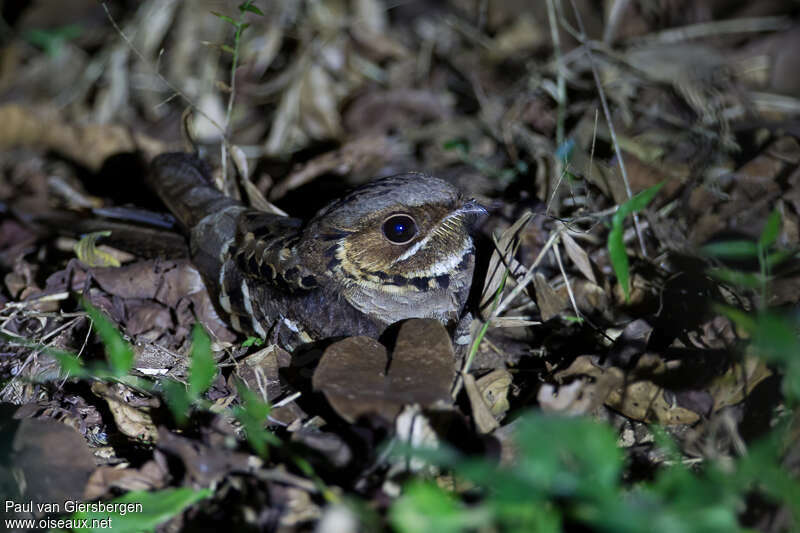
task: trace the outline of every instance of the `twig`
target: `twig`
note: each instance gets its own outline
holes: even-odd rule
[[[559,35],[556,13],[555,0],[547,0],[547,9],[550,29],[556,63],[557,81],[557,115],[556,144],[559,148],[564,141],[564,123],[566,111],[566,91],[564,71],[564,64],[561,52],[560,33]]]
[[[497,317],[508,307],[513,300],[527,285],[533,277],[534,271],[544,257],[546,253],[556,240],[563,229],[559,228],[556,232],[552,233],[531,266],[527,270],[524,276],[518,281],[516,286],[500,303],[493,311],[488,319],[490,320]]]
[[[566,286],[567,291],[574,310],[578,319],[582,318],[581,314],[578,308],[571,286],[569,279],[564,268],[559,249],[559,245],[554,245],[552,249]]]
[[[717,21],[703,22],[665,30],[644,36],[640,41],[662,43],[666,44],[679,42],[706,37],[713,37],[732,34],[760,32],[781,31],[792,27],[792,20],[785,16],[769,16],[765,17],[739,18]]]
[[[586,45],[587,38],[580,12],[577,7],[574,0],[570,0],[576,19],[578,26],[580,40],[586,47],[586,52],[603,110],[617,158],[619,162],[620,171],[623,181],[628,199],[633,196],[620,147],[618,141],[607,101],[590,47]],[[634,225],[639,242],[642,254],[646,257],[647,253],[644,241],[640,227],[639,218],[637,213],[633,213]]]

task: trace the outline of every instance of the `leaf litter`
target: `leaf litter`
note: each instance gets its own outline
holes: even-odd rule
[[[791,352],[797,339],[767,313],[793,309],[798,301],[796,252],[800,243],[800,140],[795,7],[790,3],[658,3],[645,9],[633,2],[493,2],[390,5],[374,0],[297,3],[142,2],[134,6],[76,0],[67,14],[44,2],[8,14],[15,36],[2,46],[7,65],[0,74],[0,336],[4,435],[16,446],[11,457],[0,457],[0,486],[21,500],[112,499],[128,491],[162,491],[175,506],[158,518],[170,530],[189,530],[201,523],[256,529],[337,531],[336,521],[405,530],[423,506],[435,504],[455,529],[484,526],[503,490],[480,492],[451,452],[520,465],[535,454],[513,436],[539,426],[563,430],[522,414],[532,408],[558,416],[590,416],[612,427],[630,463],[597,453],[594,466],[607,483],[616,475],[632,487],[657,477],[676,460],[700,473],[756,455],[761,437],[796,415],[792,396],[799,368],[763,341],[766,334]],[[419,169],[443,177],[491,208],[491,218],[477,230],[478,269],[473,289],[471,326],[452,335],[434,320],[408,320],[389,339],[337,338],[297,353],[238,337],[218,316],[173,227],[140,223],[165,210],[143,186],[141,174],[153,155],[187,146],[200,149],[218,170],[218,183],[261,209],[307,217],[342,191],[376,176]],[[789,499],[760,506],[751,496],[737,518],[739,526],[777,532],[792,520]],[[560,458],[543,465],[570,476],[584,451],[540,438],[541,453]],[[104,360],[114,376],[92,379],[66,375],[63,353],[76,354],[74,372]],[[196,322],[211,336],[200,367],[190,355]],[[62,473],[50,490],[7,474],[14,468],[30,481],[44,469]],[[585,519],[570,513],[564,492],[541,513],[562,512],[570,528]],[[796,478],[797,431],[786,439],[784,470]],[[424,474],[448,489],[444,496],[427,485],[403,485],[403,479]],[[120,207],[138,212],[137,220],[108,218]],[[231,43],[238,12],[250,25]],[[568,436],[594,434],[579,421]],[[111,341],[103,319],[122,331]],[[612,527],[586,518],[590,530]],[[370,511],[344,503],[354,496]],[[676,451],[667,453],[661,427]]]

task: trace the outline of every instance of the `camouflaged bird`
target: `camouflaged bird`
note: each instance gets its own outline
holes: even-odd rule
[[[403,319],[417,317],[434,318],[453,327],[463,314],[474,268],[474,246],[468,230],[476,219],[487,211],[442,180],[420,173],[408,173],[371,181],[323,208],[308,222],[254,210],[219,192],[213,185],[206,165],[196,157],[182,153],[167,153],[154,158],[150,180],[151,186],[188,231],[191,258],[233,329],[294,344],[331,337],[361,335],[378,337],[389,325]]]

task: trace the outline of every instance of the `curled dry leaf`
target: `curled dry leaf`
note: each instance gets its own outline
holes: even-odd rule
[[[93,393],[105,400],[114,418],[118,430],[123,434],[129,437],[147,442],[153,442],[157,439],[158,433],[155,425],[149,413],[151,406],[147,405],[134,405],[125,396],[128,392],[122,385],[108,385],[101,382],[94,382],[91,388]]]
[[[470,374],[464,374],[464,386],[469,399],[474,422],[478,431],[483,434],[490,433],[499,427],[499,423],[490,410],[484,398],[478,388],[474,377]]]
[[[735,363],[724,374],[713,381],[707,390],[713,399],[712,411],[715,412],[727,406],[737,404],[746,398],[756,386],[772,374],[762,358],[747,355],[742,363]]]
[[[493,371],[477,380],[476,384],[479,391],[491,413],[496,417],[502,418],[509,409],[508,393],[512,383],[512,375],[508,370],[500,368]]]
[[[690,424],[723,408],[740,402],[745,399],[756,386],[772,374],[761,359],[751,356],[746,357],[743,363],[735,363],[722,375],[713,379],[707,387],[673,392],[654,382],[655,376],[665,374],[668,366],[659,358],[651,354],[645,354],[638,360],[636,368],[626,375],[620,368],[613,366],[605,369],[595,365],[591,356],[580,356],[565,370],[556,375],[559,380],[580,375],[592,377],[595,384],[582,386],[582,393],[595,399],[593,407],[602,403],[635,420],[665,424]],[[543,393],[546,400],[553,391],[549,390]],[[553,405],[559,406],[564,402],[554,400]],[[561,396],[564,386],[557,393]]]
[[[347,421],[354,422],[362,415],[377,414],[392,421],[405,404],[418,404],[425,407],[441,402],[449,403],[451,386],[455,375],[455,358],[449,335],[441,323],[432,319],[411,319],[401,323],[394,351],[390,361],[386,348],[377,341],[367,337],[351,337],[335,343],[326,349],[314,374],[312,382],[315,389],[322,391],[334,410]]]

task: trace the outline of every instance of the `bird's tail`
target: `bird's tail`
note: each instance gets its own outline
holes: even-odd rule
[[[226,196],[214,187],[208,166],[200,158],[184,153],[165,153],[153,159],[148,180],[150,185],[187,230],[192,230],[200,220],[211,214],[217,213],[226,208],[241,205],[238,201]]]

